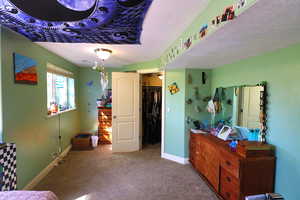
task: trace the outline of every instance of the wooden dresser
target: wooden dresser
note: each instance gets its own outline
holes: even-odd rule
[[[112,142],[112,109],[110,108],[98,107],[98,118],[99,124],[98,129],[98,133],[100,137],[99,143],[102,144],[111,144]]]
[[[244,200],[247,195],[263,194],[264,193],[273,192],[274,183],[275,161],[274,152],[270,145],[266,145],[256,142],[240,142],[236,152],[232,152],[229,147],[229,142],[224,141],[212,135],[196,134],[191,133],[190,142],[190,162],[198,173],[205,179],[222,200]]]

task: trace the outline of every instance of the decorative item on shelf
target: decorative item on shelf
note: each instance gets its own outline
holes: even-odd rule
[[[17,53],[13,53],[14,73],[14,79],[15,83],[26,84],[33,85],[37,85],[38,81],[37,72],[37,62],[33,59],[22,55]]]
[[[207,80],[207,76],[206,72],[202,72],[202,84],[205,85]]]
[[[238,1],[237,4],[237,8],[239,9],[243,8],[246,4],[247,3],[246,0],[236,0]]]
[[[200,39],[201,38],[202,38],[207,34],[208,28],[208,24],[206,24],[202,26],[199,32]]]
[[[195,106],[195,112],[199,113],[202,112],[202,108],[201,110],[200,106]]]
[[[231,20],[233,20],[235,17],[235,9],[233,5],[231,6],[229,6],[225,8],[223,13],[219,16],[216,16],[215,19],[213,19],[211,23],[213,24],[211,25],[218,26],[220,23],[225,22]]]
[[[217,137],[221,139],[226,141],[228,138],[232,130],[233,129],[229,126],[225,126],[227,125],[223,126],[223,127],[218,133]]]
[[[188,84],[192,84],[193,82],[192,75],[190,74],[188,74]]]
[[[187,124],[190,124],[192,122],[192,118],[189,116],[187,116],[186,121]]]
[[[215,107],[215,112],[217,113],[221,112],[222,108],[221,99],[221,95],[219,94],[220,92],[220,88],[216,88],[215,93],[215,95],[213,99],[214,109]]]
[[[225,102],[229,105],[233,105],[233,103],[231,99],[229,99]]]
[[[205,102],[209,102],[210,101],[212,97],[210,96],[208,96],[202,99],[204,100],[201,101]]]
[[[232,20],[235,18],[235,11],[234,6],[230,6],[226,8],[225,7],[224,13],[222,15],[221,21],[223,22],[227,21]]]
[[[186,104],[192,104],[193,102],[193,100],[189,98],[186,102]]]
[[[211,25],[218,26],[221,22],[221,17],[220,16],[216,16],[215,19],[213,19],[211,23],[213,24]]]
[[[99,72],[100,74],[100,82],[102,90],[103,90],[104,92],[108,85],[108,74],[105,70],[104,65],[104,61],[108,59],[111,56],[112,52],[111,50],[103,48],[98,48],[94,50],[97,56],[100,60],[100,65],[98,65],[98,62],[95,62],[95,65],[91,68],[94,70]]]
[[[177,83],[175,82],[173,83],[172,84],[168,86],[169,92],[170,90],[171,95],[173,95],[179,92],[180,90],[178,87]]]
[[[193,88],[194,90],[194,95],[196,100],[200,100],[199,88],[197,86]]]
[[[232,152],[236,152],[237,147],[238,145],[238,141],[236,140],[232,140],[229,144],[230,148]]]
[[[191,47],[192,43],[192,42],[191,38],[188,38],[184,43],[184,45],[185,49],[189,49]]]

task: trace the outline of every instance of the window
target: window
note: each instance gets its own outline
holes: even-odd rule
[[[47,76],[47,99],[48,115],[50,115],[69,110],[74,109],[76,108],[75,101],[75,82],[74,78],[68,76],[62,73],[56,73],[51,70],[48,69]]]

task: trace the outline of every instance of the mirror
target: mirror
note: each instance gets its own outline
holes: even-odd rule
[[[248,131],[252,133],[257,133],[253,137],[248,139],[256,141],[266,142],[266,83],[250,86],[242,86],[223,88],[218,88],[215,90],[215,94],[213,98],[214,103],[216,112],[213,121],[216,126],[221,123],[235,128],[240,129],[239,132],[244,132]],[[257,136],[260,135],[260,138]]]

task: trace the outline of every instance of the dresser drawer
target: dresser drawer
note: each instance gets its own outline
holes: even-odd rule
[[[231,188],[227,186],[221,186],[220,188],[220,192],[221,196],[225,199],[223,200],[238,200],[240,199],[239,195],[239,191],[235,191]]]
[[[225,169],[221,167],[220,174],[220,183],[221,187],[229,187],[233,189],[231,190],[238,191],[239,193],[240,189],[240,179],[238,179]]]
[[[99,110],[98,113],[99,116],[112,115],[112,111],[110,110]]]
[[[112,120],[112,116],[98,116],[98,120],[99,122],[104,121],[111,121]]]
[[[112,127],[112,125],[111,121],[102,121],[99,123],[99,127],[102,127],[107,128]]]
[[[226,151],[221,151],[220,157],[220,161],[221,167],[227,170],[228,171],[237,178],[241,177],[240,176],[240,161],[238,157],[233,155]]]

